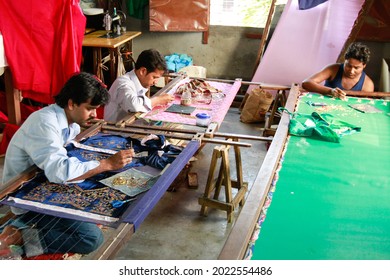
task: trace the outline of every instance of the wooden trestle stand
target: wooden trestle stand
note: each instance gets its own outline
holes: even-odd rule
[[[227,218],[229,223],[233,221],[234,211],[239,205],[243,206],[245,201],[245,197],[248,187],[248,183],[243,181],[241,155],[239,146],[235,145],[234,146],[235,161],[236,165],[237,180],[232,180],[230,172],[229,151],[232,145],[222,145],[214,148],[212,157],[207,181],[205,189],[204,196],[199,198],[199,203],[201,206],[201,214],[207,217],[208,207],[216,208],[227,212]],[[225,201],[219,200],[222,185],[225,189]],[[216,171],[218,162],[220,160],[219,176],[216,179],[214,175]],[[238,192],[233,197],[232,190],[233,188],[237,188]],[[238,138],[234,139],[228,139],[233,141],[238,142]],[[214,195],[212,194],[214,190]]]

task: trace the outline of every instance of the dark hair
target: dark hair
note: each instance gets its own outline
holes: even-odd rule
[[[156,70],[162,70],[165,72],[167,71],[167,67],[165,59],[157,50],[153,49],[149,49],[141,52],[141,54],[139,55],[135,64],[135,69],[141,69],[139,68],[144,67],[146,68],[148,73],[152,72]]]
[[[349,59],[352,58],[358,60],[364,64],[367,64],[370,58],[370,51],[368,47],[359,42],[355,42],[351,44],[350,45],[345,54],[345,59]]]
[[[83,72],[72,75],[69,80],[65,84],[59,93],[59,94],[54,97],[56,104],[63,108],[67,106],[69,100],[71,99],[75,104],[80,105],[81,103],[90,102],[91,105],[95,106],[107,104],[109,100],[109,95],[105,85],[95,76],[89,73]]]

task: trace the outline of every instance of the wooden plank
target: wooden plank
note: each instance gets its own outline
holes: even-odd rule
[[[268,38],[270,28],[273,16],[274,16],[276,0],[272,0],[270,7],[269,13],[268,14],[267,21],[262,34],[261,39],[260,45],[255,63],[253,75],[254,75],[257,69],[263,55],[265,47],[266,42]]]
[[[92,254],[92,259],[97,260],[106,260],[113,259],[117,253],[124,244],[130,240],[135,231],[133,224],[126,223],[122,223],[113,231],[105,241],[103,245],[96,251]]]

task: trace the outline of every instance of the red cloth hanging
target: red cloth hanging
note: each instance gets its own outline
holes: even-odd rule
[[[0,112],[0,123],[7,123],[8,122],[8,118],[1,110]]]
[[[19,128],[19,126],[7,123],[3,131],[3,137],[0,144],[0,155],[6,154],[5,153],[6,151],[9,143],[12,137]]]
[[[14,87],[22,91],[22,95],[42,103],[49,104],[54,102],[53,96],[57,94],[68,78],[75,72],[79,72],[82,54],[82,42],[86,23],[86,19],[79,5],[79,0],[42,0],[38,2],[30,1],[18,1],[0,0],[0,30],[3,36],[5,54],[13,76]]]

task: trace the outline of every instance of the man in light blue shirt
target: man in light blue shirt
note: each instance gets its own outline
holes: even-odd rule
[[[49,181],[56,183],[79,182],[102,172],[120,169],[132,161],[135,152],[131,150],[123,150],[108,158],[97,161],[82,162],[74,157],[68,157],[64,146],[80,132],[80,125],[91,120],[96,117],[96,109],[108,101],[109,96],[105,86],[93,75],[86,73],[79,73],[71,77],[66,83],[59,94],[55,98],[56,103],[35,112],[25,121],[12,138],[6,151],[3,175],[3,184],[34,164],[43,170]],[[12,210],[16,217],[11,225],[6,225],[0,236],[0,243],[11,245],[21,245],[28,257],[46,253],[65,253],[69,252],[87,254],[97,249],[103,241],[103,236],[100,229],[96,225],[32,212],[27,212],[21,209],[12,207]]]

